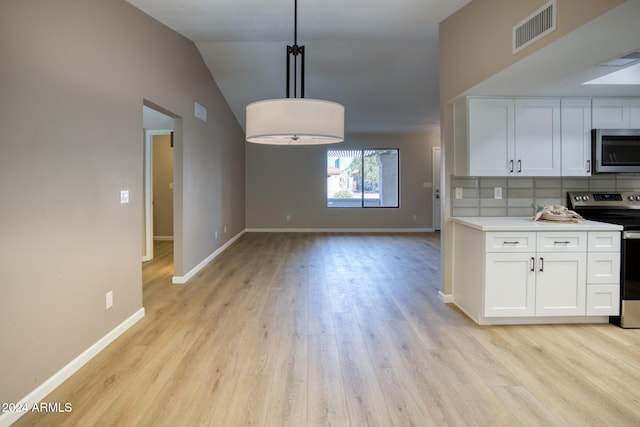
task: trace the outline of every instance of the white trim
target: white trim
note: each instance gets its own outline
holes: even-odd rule
[[[220,254],[245,233],[246,230],[243,230],[215,251],[201,262],[184,276],[173,276],[172,280],[172,284],[185,284],[189,280],[201,270],[209,263]]]
[[[17,403],[18,407],[32,408],[36,404],[42,400],[61,384],[69,378],[106,347],[131,327],[145,315],[145,309],[141,308],[116,327],[70,362],[56,373],[37,387]],[[26,412],[7,412],[0,415],[0,427],[7,427],[19,419]]]
[[[427,232],[434,232],[433,228],[247,228],[245,232],[262,232],[279,233],[294,232],[317,233],[331,233],[335,232],[352,233],[364,233],[362,232],[371,233],[404,233]]]
[[[438,291],[438,296],[440,300],[444,303],[454,303],[453,295],[451,294],[445,294],[441,291]]]
[[[174,237],[172,236],[153,236],[153,240],[156,241],[173,241],[174,239]]]
[[[152,258],[148,256],[144,256],[143,254],[142,259],[143,264],[145,262],[151,261],[152,259]]]

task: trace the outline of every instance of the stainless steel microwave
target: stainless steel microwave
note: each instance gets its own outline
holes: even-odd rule
[[[592,151],[593,173],[640,173],[640,129],[594,129],[592,132]]]

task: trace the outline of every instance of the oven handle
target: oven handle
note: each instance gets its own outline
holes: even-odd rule
[[[623,239],[629,240],[636,239],[640,239],[640,232],[636,231],[624,231],[623,234]]]

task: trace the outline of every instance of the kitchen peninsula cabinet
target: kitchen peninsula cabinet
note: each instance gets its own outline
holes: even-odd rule
[[[619,287],[619,226],[589,221],[573,224],[562,224],[533,222],[531,218],[497,218],[476,217],[472,218],[453,218],[454,262],[460,262],[461,266],[453,268],[453,302],[478,324],[567,323],[607,323],[609,316],[617,313],[616,292]]]
[[[470,176],[557,176],[561,175],[560,122],[560,99],[510,98],[468,98],[468,171]]]

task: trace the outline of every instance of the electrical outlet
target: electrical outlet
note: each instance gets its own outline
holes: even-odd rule
[[[463,188],[457,187],[455,189],[455,198],[458,199],[463,199]]]
[[[286,221],[289,221],[287,222],[291,221],[291,215],[287,215],[286,217]]]
[[[106,309],[110,309],[113,305],[113,291],[110,291],[106,293]]]
[[[216,229],[215,234],[215,238],[217,241],[218,237],[218,232]]]
[[[412,220],[415,221],[416,221],[417,217],[414,213],[412,216]]]
[[[502,187],[494,187],[494,199],[502,199]]]
[[[224,226],[224,233],[227,233],[227,226]]]

